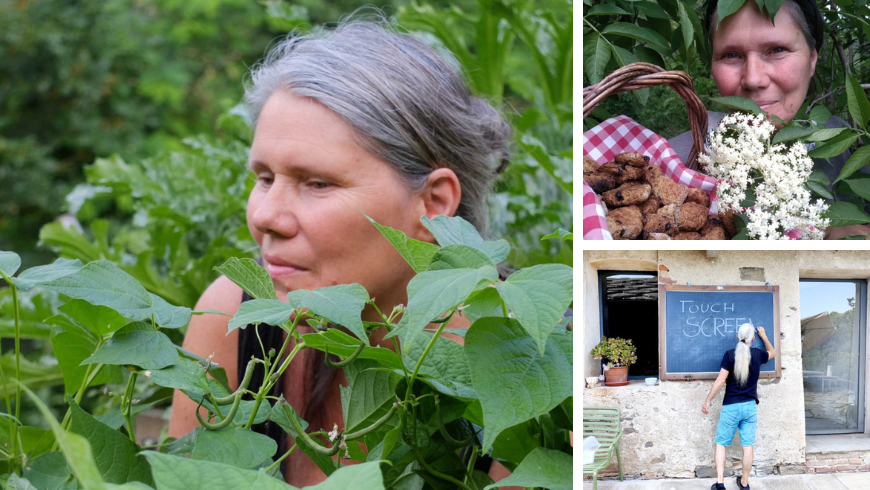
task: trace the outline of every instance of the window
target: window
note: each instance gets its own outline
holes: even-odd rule
[[[640,379],[659,375],[658,285],[658,279],[656,273],[646,272],[618,271],[599,271],[599,286],[601,306],[601,336],[631,339],[637,351],[637,362],[629,367],[629,379]]]
[[[867,282],[863,280],[804,279],[800,281],[800,301],[803,377],[805,404],[806,434],[852,433],[864,431],[864,393],[866,309]]]

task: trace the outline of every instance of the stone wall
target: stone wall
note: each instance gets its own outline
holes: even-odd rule
[[[807,473],[824,473],[841,472],[870,471],[870,451],[861,451],[857,452],[833,452],[811,453],[806,456]]]
[[[846,422],[848,412],[850,407],[855,404],[855,397],[854,393],[843,391],[832,391],[830,392],[805,392],[804,396],[805,400],[805,416],[808,418],[832,419],[838,421]]]
[[[761,379],[758,388],[760,401],[753,474],[802,473],[806,471],[804,407],[801,353],[799,280],[803,277],[834,278],[870,278],[868,252],[855,251],[720,251],[716,260],[708,260],[705,251],[638,251],[588,250],[584,252],[584,352],[579,353],[584,363],[584,376],[600,375],[600,362],[592,359],[589,351],[600,341],[600,327],[597,274],[599,270],[656,270],[661,284],[734,285],[761,286],[767,282],[780,287],[780,348],[782,377]],[[708,474],[714,466],[714,440],[724,389],[715,397],[708,415],[701,413],[701,407],[712,385],[712,381],[661,381],[651,388],[640,381],[634,381],[627,386],[583,388],[583,406],[616,406],[621,408],[624,435],[620,444],[624,472],[627,478],[692,478]],[[739,473],[742,456],[738,435],[727,450],[727,472]]]

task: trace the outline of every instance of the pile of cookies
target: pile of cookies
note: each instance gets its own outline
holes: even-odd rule
[[[618,240],[633,239],[668,240],[723,240],[729,237],[724,219],[708,215],[710,204],[709,194],[700,188],[690,188],[671,179],[657,165],[648,165],[649,157],[636,153],[620,153],[614,157],[614,161],[599,165],[589,157],[584,156],[584,179],[599,196],[605,207],[606,219],[613,238]]]

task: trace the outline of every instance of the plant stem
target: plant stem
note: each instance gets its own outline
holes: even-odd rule
[[[277,466],[285,459],[297,448],[297,444],[294,444],[289,450],[271,465],[270,466],[266,468],[265,472],[268,473],[269,472]]]
[[[132,398],[134,391],[135,384],[138,373],[134,371],[129,377],[123,401],[127,404],[122,409],[125,419],[129,437],[134,444],[136,443],[135,434],[133,428],[131,412],[132,412]]]
[[[299,341],[277,371],[278,376],[273,380],[273,373],[269,373],[263,384],[255,397],[255,404],[249,419],[245,426],[246,429],[250,429],[254,422],[255,417],[262,402],[271,389],[277,382],[281,380],[281,376],[299,351],[306,347],[304,342]],[[285,346],[289,341],[291,337],[289,334],[286,342],[285,340]],[[277,366],[277,361],[272,367]],[[294,326],[295,329],[295,321]]]
[[[467,466],[466,473],[466,482],[470,482],[474,490],[478,490],[473,478],[473,472],[477,457],[478,452],[472,449]]]
[[[409,382],[404,400],[407,403],[412,392],[413,385],[417,377],[419,371],[425,359],[434,345],[436,341],[440,336],[443,330],[456,310],[452,309],[445,320],[439,324],[438,328],[418,361],[414,369]]]
[[[417,427],[416,410],[416,406],[412,406],[412,419],[414,425],[412,431],[413,432],[412,439],[413,442],[412,447],[415,458],[425,470],[434,476],[451,483],[466,490],[474,490],[464,483],[450,476],[440,472],[431,467],[424,459],[420,453],[419,449],[416,444]]]

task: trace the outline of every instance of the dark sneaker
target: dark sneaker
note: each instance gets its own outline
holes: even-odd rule
[[[741,476],[737,476],[736,478],[736,482],[738,486],[739,489],[744,490],[749,490],[750,488],[750,486],[749,485],[745,486],[742,485],[741,480]]]
[[[717,483],[713,483],[711,487],[711,490],[720,490],[724,488],[725,488],[723,483],[721,488],[717,486],[719,484]]]

